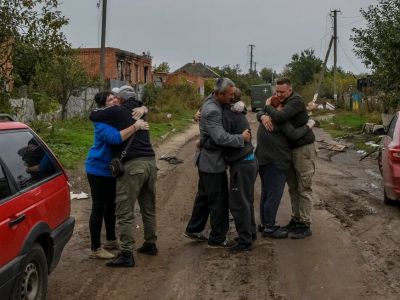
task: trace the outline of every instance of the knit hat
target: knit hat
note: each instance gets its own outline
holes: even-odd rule
[[[121,88],[115,87],[113,88],[112,88],[111,92],[114,96],[118,96],[120,89]]]
[[[132,99],[136,99],[136,94],[132,86],[126,85],[119,87],[119,91],[118,96],[124,100],[128,100],[134,98]]]

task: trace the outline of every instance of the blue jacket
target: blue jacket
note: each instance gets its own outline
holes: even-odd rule
[[[94,123],[94,145],[90,149],[85,164],[87,173],[93,175],[99,176],[112,177],[111,173],[109,169],[109,164],[112,158],[112,153],[110,145],[118,145],[123,142],[119,131],[113,127],[109,125],[102,123]]]

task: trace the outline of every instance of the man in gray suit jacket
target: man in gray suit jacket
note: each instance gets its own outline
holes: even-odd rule
[[[199,241],[207,241],[202,232],[210,214],[211,231],[208,240],[208,246],[212,248],[225,248],[233,245],[225,239],[229,228],[229,210],[228,183],[226,171],[226,166],[223,153],[223,147],[230,147],[239,148],[244,147],[244,143],[250,141],[251,135],[247,128],[242,134],[230,134],[224,130],[222,119],[222,105],[230,103],[233,97],[235,88],[234,84],[229,78],[220,78],[217,81],[214,91],[205,101],[201,109],[200,128],[200,143],[208,139],[221,148],[213,149],[208,149],[202,148],[197,161],[199,176],[198,191],[196,195],[191,218],[185,232],[186,237]]]

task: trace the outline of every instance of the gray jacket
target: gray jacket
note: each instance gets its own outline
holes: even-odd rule
[[[242,134],[230,134],[225,131],[222,121],[222,107],[211,94],[205,101],[201,109],[200,130],[200,142],[210,139],[213,143],[213,144],[221,147],[220,149],[214,150],[202,148],[197,163],[198,167],[200,171],[208,173],[221,173],[226,170],[226,166],[223,153],[223,147],[230,147],[239,148],[244,147],[244,140]]]

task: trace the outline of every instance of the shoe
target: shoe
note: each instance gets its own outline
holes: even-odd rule
[[[296,221],[292,219],[291,219],[289,223],[286,225],[280,228],[283,228],[281,229],[288,231],[286,232],[291,232],[295,231],[300,223],[301,222]]]
[[[260,224],[258,225],[257,226],[257,231],[259,232],[263,232],[265,227],[264,225]]]
[[[217,249],[226,248],[230,248],[237,244],[232,240],[226,240],[220,243],[214,243],[210,241],[208,241],[208,246],[206,247],[211,248]]]
[[[263,233],[263,237],[266,237],[278,239],[283,239],[288,237],[288,231],[285,230],[279,227],[274,230],[267,230],[267,228],[265,229]]]
[[[237,253],[241,252],[250,251],[252,250],[252,244],[242,244],[238,243],[228,249],[232,253]]]
[[[295,231],[291,233],[290,237],[293,239],[302,239],[304,238],[312,235],[312,233],[311,229],[309,225],[302,224],[300,223]]]
[[[103,248],[109,250],[117,250],[121,249],[119,247],[119,243],[118,239],[114,239],[116,240],[108,240],[104,243]]]
[[[257,240],[257,235],[256,234],[252,234],[252,240],[253,242]],[[236,237],[233,239],[235,243],[239,243],[239,237]]]
[[[135,262],[133,256],[134,255],[130,252],[121,251],[115,259],[111,261],[106,263],[106,266],[111,267],[133,267],[135,266]]]
[[[137,252],[144,254],[151,255],[156,255],[158,254],[158,250],[155,243],[151,243],[145,242],[144,243],[138,250],[137,248]]]
[[[97,250],[92,250],[89,256],[90,258],[103,259],[111,259],[115,257],[115,255],[100,247],[101,248],[95,249]]]
[[[207,237],[206,238],[202,232],[196,233],[190,233],[186,231],[184,234],[184,236],[195,241],[202,242],[204,242],[208,240]]]

